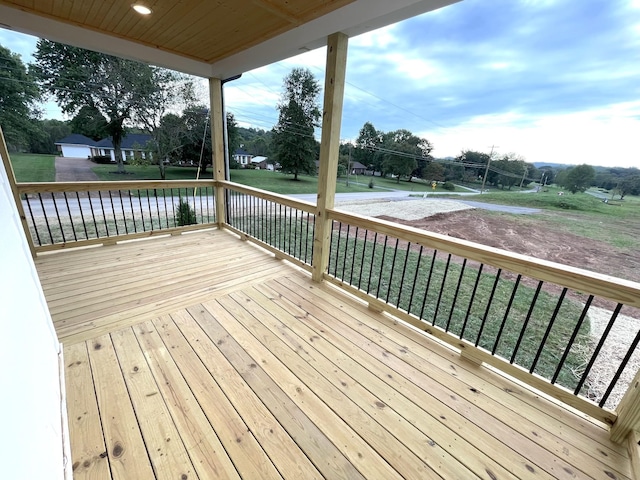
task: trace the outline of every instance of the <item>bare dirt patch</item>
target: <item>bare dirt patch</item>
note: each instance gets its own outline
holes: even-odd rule
[[[530,256],[635,281],[640,281],[640,252],[629,249],[619,249],[603,241],[582,237],[571,233],[559,231],[545,225],[545,220],[525,222],[513,219],[510,215],[490,214],[477,209],[445,213],[440,213],[417,220],[405,220],[401,218],[385,215],[378,217],[402,224]]]

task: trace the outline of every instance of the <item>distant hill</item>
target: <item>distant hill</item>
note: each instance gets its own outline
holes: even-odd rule
[[[545,167],[551,167],[555,169],[562,169],[570,167],[575,165],[568,164],[564,164],[545,162],[533,162],[533,164],[536,168]]]

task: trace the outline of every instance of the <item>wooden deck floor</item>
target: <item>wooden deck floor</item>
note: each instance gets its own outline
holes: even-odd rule
[[[89,270],[79,289],[102,271],[111,278],[124,278],[120,292],[132,297],[133,314],[118,313],[112,322],[106,314],[94,320],[63,321],[83,315],[53,317],[65,343],[67,398],[75,478],[116,479],[276,478],[379,479],[510,479],[621,479],[632,478],[626,449],[609,442],[606,430],[487,369],[460,358],[458,354],[383,314],[376,313],[332,287],[311,282],[308,275],[222,232],[216,232],[102,248],[100,253],[77,252]],[[158,311],[133,300],[145,282],[117,271],[119,264],[130,269],[131,255],[139,249],[149,252],[157,246],[187,241],[204,258],[223,255],[198,298],[186,295],[187,305],[168,297],[168,292],[157,297]],[[54,304],[60,312],[73,312],[77,301],[82,312],[103,311],[79,295]],[[47,255],[37,262],[48,297],[54,288],[55,277]],[[148,263],[141,255],[135,258],[138,266],[153,264],[157,272],[165,271],[159,263],[177,261],[176,255],[165,254]],[[59,263],[79,277],[84,269],[71,260],[76,252],[59,254],[70,261]],[[198,264],[178,262],[172,270],[176,276]],[[112,256],[111,268],[89,259],[95,254],[108,263],[107,252]],[[110,293],[111,303],[120,305],[118,295]],[[131,289],[126,279],[139,285]]]

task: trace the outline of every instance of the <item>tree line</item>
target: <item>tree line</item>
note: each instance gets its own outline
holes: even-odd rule
[[[120,171],[125,171],[120,148],[122,139],[128,132],[151,134],[150,154],[144,161],[159,165],[161,178],[165,178],[164,167],[169,164],[197,165],[202,173],[212,161],[209,109],[199,102],[193,78],[170,70],[41,39],[37,44],[34,64],[25,65],[19,56],[0,45],[0,121],[10,150],[37,153],[56,153],[54,142],[72,133],[79,133],[95,140],[111,137]],[[397,182],[418,179],[440,182],[481,182],[504,190],[538,181],[542,186],[555,183],[572,192],[583,191],[591,185],[616,192],[621,198],[628,194],[640,195],[640,173],[639,169],[599,168],[597,172],[591,166],[583,165],[563,169],[556,166],[537,167],[516,153],[497,155],[465,149],[455,158],[432,157],[433,143],[404,128],[387,132],[375,128],[371,122],[365,122],[356,140],[341,144],[338,173],[344,173],[359,161],[370,173],[395,178]],[[321,114],[319,98],[321,85],[309,69],[295,67],[284,79],[281,97],[277,105],[278,121],[271,130],[239,127],[233,113],[227,113],[227,143],[229,158],[240,145],[251,154],[267,156],[296,179],[300,173],[315,174],[320,148],[316,135]],[[41,119],[40,101],[51,96],[66,114],[73,115],[70,121]],[[231,168],[240,167],[231,159]]]

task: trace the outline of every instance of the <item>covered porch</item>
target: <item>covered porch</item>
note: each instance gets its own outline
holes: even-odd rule
[[[608,427],[493,369],[462,358],[456,350],[427,336],[394,316],[372,310],[366,304],[328,284],[313,282],[308,272],[224,230],[215,230],[42,255],[35,260],[58,334],[64,346],[66,389],[74,478],[532,478],[633,478],[627,447],[610,441]],[[123,287],[117,279],[129,279]]]

